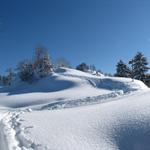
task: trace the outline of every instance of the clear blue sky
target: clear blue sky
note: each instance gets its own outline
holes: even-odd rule
[[[47,47],[52,58],[55,59],[59,57],[64,57],[70,61],[73,66],[75,66],[81,62],[85,62],[88,64],[95,64],[95,66],[105,72],[109,72],[114,73],[116,62],[120,59],[126,61],[132,57],[138,50],[142,51],[150,60],[150,0],[0,0],[0,72],[4,72],[9,67],[14,67],[20,60],[32,57],[33,51],[37,44],[41,44]]]

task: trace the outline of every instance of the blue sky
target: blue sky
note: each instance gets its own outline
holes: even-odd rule
[[[86,62],[88,64],[95,64],[95,66],[105,72],[109,72],[114,73],[116,63],[120,58],[127,62],[131,58],[132,58],[137,51],[142,51],[147,57],[150,62],[150,0],[12,0],[0,0],[0,72],[3,73],[7,68],[12,67],[14,68],[18,62],[27,58],[31,58],[35,47],[39,44],[44,45],[48,50],[52,58],[56,59],[60,57],[64,57],[70,61],[73,66],[75,66],[82,62]]]

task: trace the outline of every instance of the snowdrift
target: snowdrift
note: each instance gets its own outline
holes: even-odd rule
[[[125,93],[129,93],[132,91],[148,88],[140,81],[135,80],[133,83],[131,79],[121,78],[105,77],[104,75],[98,76],[93,75],[89,73],[86,73],[72,69],[64,68],[56,69],[56,73],[53,73],[53,75],[38,81],[31,84],[19,81],[17,78],[10,87],[4,87],[0,88],[0,105],[2,106],[14,108],[34,106],[43,105],[52,107],[63,107],[69,100],[71,104],[67,104],[66,108],[67,107],[73,106],[71,107],[89,104],[93,102],[98,104],[99,102],[109,98],[116,97]]]
[[[36,111],[28,113],[21,115],[21,118],[25,121],[23,121],[21,126],[24,127],[33,126],[31,132],[29,132],[28,137],[32,139],[36,144],[41,144],[40,150],[44,150],[44,146],[45,147],[50,150],[52,149],[57,150],[106,150],[150,150],[150,100],[150,91],[140,92],[134,95],[122,98],[117,101],[113,101],[106,103],[84,107],[79,107],[70,109],[56,110],[50,111],[46,110],[41,112],[42,111]],[[40,121],[42,117],[42,122]]]
[[[124,78],[106,77],[102,75],[101,76],[97,76],[72,69],[60,68],[53,75],[32,84],[27,84],[16,79],[10,87],[0,87],[0,149],[3,150],[14,150],[12,149],[21,150],[71,150],[150,150],[150,93],[149,88],[140,81]]]

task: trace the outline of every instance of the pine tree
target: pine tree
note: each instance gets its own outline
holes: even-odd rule
[[[85,63],[82,63],[76,67],[76,69],[81,71],[86,72],[89,70],[89,66]]]
[[[148,64],[147,58],[144,56],[145,55],[140,52],[137,52],[137,53],[133,59],[132,62],[132,70],[134,78],[142,81],[145,81],[146,75],[147,71],[148,73],[149,67],[147,66]]]
[[[116,72],[115,76],[122,77],[130,77],[130,72],[131,72],[128,66],[121,60],[117,63],[116,68]]]
[[[89,68],[91,72],[97,71],[96,70],[96,69],[95,65],[90,65]]]

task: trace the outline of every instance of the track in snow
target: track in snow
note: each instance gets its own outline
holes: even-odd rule
[[[27,127],[21,128],[21,120],[19,118],[20,112],[8,112],[1,118],[0,123],[0,150],[44,150],[46,149],[41,149],[41,145],[35,144],[32,140],[32,139],[27,138],[25,132],[27,132],[28,128],[32,128],[31,127]]]
[[[46,109],[48,110],[59,109],[70,108],[84,106],[96,104],[112,101],[113,101],[115,97],[116,98],[120,96],[122,97],[130,94],[130,92],[126,93],[125,93],[121,90],[117,90],[119,91],[115,91],[108,94],[106,94],[90,97],[83,98],[79,99],[71,100],[61,100],[52,102],[48,104],[44,105],[43,106],[39,108],[37,106],[37,110],[42,110]],[[35,108],[36,110],[36,107]]]
[[[5,133],[4,135],[4,126],[2,122],[2,118],[0,121],[0,150],[9,150],[7,145]]]

